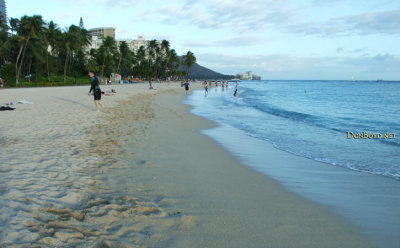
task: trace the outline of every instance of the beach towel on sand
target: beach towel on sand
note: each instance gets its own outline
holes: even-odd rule
[[[13,110],[14,110],[16,109],[8,106],[1,106],[0,109],[0,111]]]

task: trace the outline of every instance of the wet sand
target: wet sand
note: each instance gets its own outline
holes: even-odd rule
[[[371,247],[365,238],[341,218],[323,207],[288,192],[273,180],[242,165],[220,146],[198,131],[215,125],[210,122],[190,114],[188,107],[180,103],[184,90],[177,84],[155,84],[157,90],[149,91],[147,85],[130,85],[102,86],[103,90],[116,89],[117,95],[102,98],[107,107],[104,113],[96,113],[92,98],[87,96],[88,87],[75,87],[1,90],[0,102],[17,101],[21,99],[32,101],[33,105],[17,105],[17,110],[0,113],[1,124],[0,131],[0,174],[0,219],[1,223],[0,244],[7,247],[236,247]]]

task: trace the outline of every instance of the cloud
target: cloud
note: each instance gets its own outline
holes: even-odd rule
[[[400,10],[391,10],[387,11],[378,11],[330,19],[330,20],[323,22],[317,22],[289,25],[284,29],[288,32],[306,35],[338,36],[368,35],[373,34],[396,35],[400,35]]]
[[[355,49],[349,52],[352,53],[362,53],[366,51],[366,49],[364,48],[362,49]]]
[[[196,41],[187,41],[184,45],[184,46],[191,47],[244,47],[256,45],[259,45],[260,43],[265,44],[265,39],[262,39],[258,37],[244,36],[236,36],[238,37],[234,37],[227,39],[214,40]]]
[[[208,0],[197,1],[189,0],[185,0],[183,5],[169,3],[161,7],[158,12],[163,18],[163,22],[173,24],[188,23],[202,29],[227,29],[239,31],[253,31],[267,28],[273,24],[279,22],[284,23],[290,19],[295,13],[286,3],[288,1],[278,0],[218,0],[220,1]]]
[[[378,54],[373,57],[374,60],[379,61],[385,61],[394,60],[395,58],[394,56],[386,53],[387,54]]]
[[[350,50],[346,49],[342,47],[338,47],[336,50],[337,53],[350,53],[354,54],[361,53],[365,53],[366,51],[366,49],[365,48],[361,48]]]
[[[335,56],[313,57],[306,57],[283,54],[248,56],[238,56],[210,53],[205,54],[197,54],[197,59],[200,64],[217,71],[228,74],[234,74],[252,70],[254,73],[259,74],[265,79],[343,79],[345,80],[353,77],[360,80],[374,80],[378,79],[393,80],[400,80],[400,74],[398,70],[400,64],[400,58],[394,56],[390,54],[378,54],[374,56]]]
[[[400,9],[395,9],[383,11],[373,11],[352,15],[335,17],[324,21],[306,22],[301,22],[301,15],[307,13],[307,9],[312,7],[305,5],[294,5],[292,1],[282,0],[204,0],[200,1],[190,0],[183,0],[183,3],[172,2],[166,3],[157,2],[157,7],[148,10],[145,16],[149,16],[159,19],[161,23],[173,25],[189,25],[201,29],[218,30],[223,29],[243,33],[259,33],[268,34],[268,31],[282,31],[288,33],[304,35],[335,36],[355,36],[375,34],[394,35],[400,35]],[[327,0],[329,1],[314,0],[312,3],[324,9],[331,8],[332,5],[340,4],[344,0]],[[123,2],[130,2],[127,0],[120,0]]]
[[[127,8],[132,7],[138,5],[136,4],[137,2],[133,0],[96,0],[99,2],[97,3],[101,3],[104,1],[105,1],[104,4],[105,3],[104,7],[109,9],[120,8]]]

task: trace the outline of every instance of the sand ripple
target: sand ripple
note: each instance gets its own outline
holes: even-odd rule
[[[0,220],[2,224],[0,236],[0,246],[11,247],[143,247],[169,239],[162,234],[165,229],[183,227],[186,220],[193,221],[179,211],[164,210],[162,201],[168,202],[164,197],[152,198],[142,186],[127,182],[122,186],[129,189],[129,193],[118,191],[122,187],[109,180],[114,170],[124,170],[131,173],[135,166],[144,168],[154,165],[145,158],[138,158],[132,153],[123,148],[124,142],[136,138],[135,133],[145,134],[148,126],[152,123],[154,116],[151,103],[155,95],[144,94],[122,102],[97,116],[85,116],[86,112],[76,112],[73,108],[59,113],[55,108],[47,113],[40,113],[32,119],[16,121],[14,128],[20,132],[2,134],[0,138],[1,147],[0,182]],[[130,164],[125,161],[137,161]]]

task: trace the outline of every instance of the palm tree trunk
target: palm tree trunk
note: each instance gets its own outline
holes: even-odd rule
[[[49,65],[49,60],[48,51],[46,51],[46,62],[47,72],[48,82],[50,82],[50,78]]]
[[[22,67],[23,61],[24,61],[24,57],[26,52],[26,48],[30,39],[30,35],[29,35],[26,42],[23,46],[24,46],[23,48],[22,57],[20,61],[19,60],[19,64],[20,62],[18,70],[16,74],[16,85],[18,85],[19,80]]]
[[[22,55],[22,57],[20,61],[19,60],[19,64],[20,62],[17,74],[17,81],[20,77],[21,71],[22,69],[22,65],[24,61],[24,57],[26,53],[26,49],[29,39],[30,38],[28,38],[23,50]]]
[[[121,74],[123,74],[119,72],[120,65],[122,59],[122,55],[120,52],[119,63],[118,61],[117,72],[118,72]]]
[[[105,57],[104,55],[103,62],[101,71],[101,75],[103,78],[104,74],[103,76],[104,72],[105,62]]]
[[[16,82],[16,86],[18,86],[19,81],[18,68],[18,64],[23,48],[23,44],[21,44],[20,48],[16,61],[15,66]]]
[[[28,68],[29,82],[31,82],[31,77],[30,79],[31,71],[32,61],[32,57],[29,57]]]
[[[68,56],[69,58],[68,54],[69,53],[67,53],[64,66],[64,84],[66,81],[66,76],[68,61]]]

